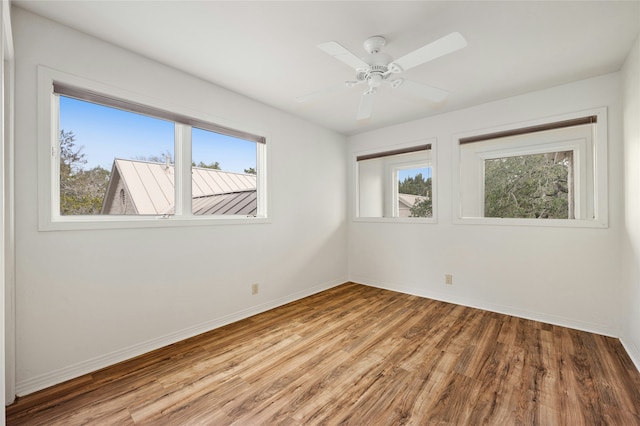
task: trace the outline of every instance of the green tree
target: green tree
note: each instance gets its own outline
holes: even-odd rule
[[[405,178],[402,182],[399,182],[398,191],[399,193],[423,196],[430,196],[431,190],[432,181],[431,177],[425,179],[422,174],[423,173],[419,173],[414,176],[409,176]]]
[[[403,194],[417,195],[425,198],[418,199],[410,209],[410,217],[432,217],[432,178],[430,177],[425,179],[421,173],[419,173],[414,176],[407,176],[398,186],[398,193]]]
[[[257,174],[255,168],[251,167],[250,168],[244,169],[244,173],[248,174],[252,174],[256,175]]]
[[[568,181],[572,152],[559,152],[557,153],[541,154],[507,157],[485,160],[485,217],[522,218],[560,218],[567,219],[569,215],[569,199],[568,195],[570,190]]]
[[[429,198],[425,198],[417,201],[410,209],[410,217],[433,217],[432,204],[432,200],[430,196]]]
[[[87,162],[82,146],[76,146],[75,137],[72,131],[60,130],[59,138],[60,150],[60,214],[65,215],[85,215],[100,214],[104,197],[111,172],[99,166],[84,171],[84,166]]]
[[[200,161],[196,166],[196,162],[192,162],[192,167],[206,168],[210,169],[221,170],[220,163],[216,161],[217,162],[212,162],[208,164],[207,164],[202,161]]]
[[[60,157],[60,168],[61,176],[63,175],[67,176],[77,172],[82,169],[83,165],[87,163],[87,161],[83,152],[83,147],[76,147],[75,140],[75,136],[72,131],[66,132],[62,128],[59,135]]]

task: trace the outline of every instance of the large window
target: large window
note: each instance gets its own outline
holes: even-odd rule
[[[434,166],[432,158],[433,143],[425,143],[390,150],[365,153],[356,156],[356,217],[360,219],[378,219],[402,221],[413,221],[418,219],[433,221],[434,217]]]
[[[526,126],[467,136],[459,137],[459,196],[460,221],[475,223],[529,224],[563,226],[606,226],[607,219],[606,204],[606,115],[604,110],[597,110],[588,114]]]
[[[129,97],[110,88],[96,87],[95,83],[83,81],[42,67],[39,71],[39,105],[49,119],[40,123],[40,168],[51,172],[39,179],[41,229],[69,229],[108,226],[165,226],[169,224],[201,223],[206,218],[215,218],[217,222],[266,218],[266,137],[222,125],[204,117],[196,117]]]

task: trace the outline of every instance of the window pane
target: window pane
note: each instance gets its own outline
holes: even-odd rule
[[[484,183],[485,187],[484,201],[485,211],[485,217],[517,218],[558,219],[574,218],[573,208],[574,204],[573,177],[573,151],[563,151],[528,155],[513,156],[490,159],[484,161],[485,173]]]
[[[174,124],[167,121],[59,95],[60,200],[60,215],[156,215],[171,214],[174,208]]]
[[[398,175],[398,217],[432,217],[432,172],[430,167],[419,167],[399,170]]]
[[[250,141],[205,130],[192,128],[192,211],[194,215],[235,215],[252,216],[257,214],[257,143]]]
[[[377,158],[358,162],[358,197],[359,217],[385,217],[384,210],[385,204],[384,193],[385,195],[384,180],[384,164],[385,158]]]

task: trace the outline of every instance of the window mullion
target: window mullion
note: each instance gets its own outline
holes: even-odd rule
[[[256,216],[261,217],[267,217],[267,193],[266,176],[267,172],[266,151],[266,143],[256,144],[256,177],[257,203]]]
[[[185,124],[175,123],[175,216],[192,216],[192,175],[191,164],[191,126]]]
[[[60,201],[60,186],[61,182],[60,175],[61,150],[60,141],[60,131],[59,120],[60,114],[59,99],[59,95],[53,95],[51,101],[51,146],[50,156],[51,166],[51,206],[52,216],[57,218],[61,216]]]
[[[399,192],[398,188],[399,176],[399,167],[394,167],[391,174],[390,191],[390,203],[391,217],[399,217],[399,208],[398,204],[399,200]]]

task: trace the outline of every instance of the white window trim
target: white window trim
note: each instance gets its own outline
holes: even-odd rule
[[[406,223],[410,224],[431,223],[437,223],[437,138],[429,138],[410,142],[360,151],[352,153],[352,182],[354,182],[353,216],[352,220],[356,222],[391,223]],[[431,160],[428,166],[432,168],[432,217],[428,218],[416,217],[411,218],[389,217],[359,217],[359,197],[360,199],[358,164],[357,157],[375,154],[383,152],[404,149],[426,144],[431,144],[430,153]],[[388,178],[386,185],[385,191],[390,191],[394,204],[393,211],[393,215],[397,216],[397,191],[392,190],[397,184],[397,171],[406,168],[412,168],[416,165],[423,167],[425,163],[416,162],[412,161],[404,163],[397,163],[387,167],[385,172]],[[385,211],[388,211],[388,206],[385,204]]]
[[[525,226],[538,226],[592,228],[608,228],[608,173],[607,169],[608,161],[608,133],[607,110],[605,106],[584,111],[576,112],[524,122],[455,134],[453,136],[453,190],[455,195],[453,199],[454,224]],[[460,165],[460,139],[481,134],[487,134],[564,121],[593,115],[597,116],[597,122],[593,136],[592,146],[593,152],[593,167],[583,158],[574,158],[575,173],[580,175],[580,179],[576,180],[576,209],[586,209],[593,212],[594,219],[540,219],[506,218],[462,217],[462,211]],[[516,148],[512,149],[513,155],[522,155],[567,150],[577,150],[580,146],[579,142],[572,141],[565,143],[537,144],[525,145],[523,149]],[[594,189],[593,206],[587,204],[586,189],[584,185],[579,187],[579,180],[585,183],[586,179],[594,179]],[[484,194],[484,164],[480,169],[478,182]],[[504,154],[505,150],[495,150],[481,154],[485,158],[496,158],[491,155],[500,152]],[[535,146],[541,147],[538,151]]]
[[[38,107],[37,111],[38,141],[38,211],[40,231],[137,228],[270,223],[267,171],[270,145],[258,143],[256,164],[257,178],[257,199],[259,216],[191,215],[191,169],[184,166],[186,158],[191,164],[190,126],[176,124],[175,147],[175,166],[176,174],[182,177],[182,184],[175,187],[176,214],[169,216],[99,215],[88,215],[60,216],[59,211],[59,162],[57,158],[59,130],[59,104],[53,91],[53,83],[57,82],[112,96],[116,98],[162,110],[169,111],[199,120],[264,136],[268,141],[269,137],[264,130],[255,129],[249,126],[189,109],[152,98],[45,67],[38,66]]]

